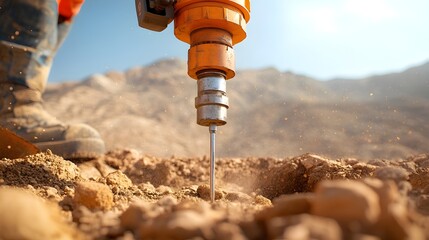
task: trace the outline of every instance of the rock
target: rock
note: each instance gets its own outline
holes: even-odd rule
[[[397,184],[397,185],[399,192],[403,197],[407,197],[408,195],[412,190],[412,186],[410,182],[406,181],[402,181],[398,183]]]
[[[416,203],[417,208],[419,208],[419,210],[425,213],[429,213],[429,195],[427,194],[423,194],[425,195],[420,195],[417,200]]]
[[[158,205],[166,209],[172,209],[178,203],[176,198],[172,196],[166,196],[162,198],[157,202],[157,206]]]
[[[46,187],[45,191],[46,193],[46,197],[50,198],[54,198],[58,197],[58,190],[52,187]]]
[[[362,162],[358,162],[360,163],[357,163],[352,166],[354,174],[355,173],[359,173],[359,175],[368,176],[372,174],[377,168],[378,167]]]
[[[375,191],[379,198],[379,202],[382,203],[381,206],[382,213],[380,214],[383,214],[383,210],[387,210],[389,204],[399,201],[403,201],[403,200],[399,194],[397,186],[393,181],[382,181],[378,179],[374,178],[367,178],[362,180],[362,182],[373,190]]]
[[[405,239],[421,239],[423,232],[410,221],[408,210],[408,205],[406,197],[400,193],[396,184],[392,180],[388,181],[382,181],[378,179],[364,179],[364,183],[373,189],[379,197],[379,201],[381,208],[380,217],[377,223],[373,227],[372,231],[383,239],[390,239],[394,240]]]
[[[225,194],[225,199],[229,201],[244,202],[250,202],[252,201],[252,197],[244,193],[238,192],[227,192],[226,196]]]
[[[272,218],[293,215],[307,213],[309,213],[311,208],[311,202],[314,198],[314,194],[310,193],[300,193],[302,194],[283,195],[273,200],[273,206],[270,208],[266,208],[255,215],[255,218],[259,220],[268,220]]]
[[[272,206],[272,202],[267,198],[261,195],[257,195],[254,200],[254,203],[259,205]]]
[[[417,164],[415,162],[411,161],[401,161],[400,163],[399,161],[399,166],[404,169],[410,174],[415,174],[417,169]]]
[[[121,226],[125,229],[130,230],[137,230],[142,222],[151,218],[153,218],[159,215],[160,211],[158,211],[154,208],[152,204],[146,202],[140,201],[132,204],[121,214],[120,219]]]
[[[429,154],[419,154],[421,155],[414,156],[411,160],[416,163],[419,167],[424,168],[429,168]]]
[[[132,181],[123,173],[120,171],[115,171],[110,173],[105,177],[106,179],[106,183],[111,186],[116,186],[120,189],[126,189],[132,187],[133,185]]]
[[[416,165],[416,171],[410,175],[410,182],[413,187],[414,190],[423,190],[429,186],[429,154],[422,154],[414,157],[409,160],[412,160]]]
[[[382,180],[392,180],[396,182],[406,181],[409,179],[409,175],[407,171],[404,169],[400,167],[392,166],[388,166],[384,167],[381,167],[375,170],[374,173],[374,177],[378,178]]]
[[[211,211],[211,205],[208,203],[204,201],[201,201],[197,202],[193,200],[189,199],[186,199],[173,206],[173,211],[192,210],[197,212],[202,213],[206,212]]]
[[[90,209],[97,209],[106,210],[110,209],[113,205],[113,194],[108,186],[100,183],[94,182],[80,182],[76,184],[75,190],[75,194],[73,202],[78,205],[82,205]]]
[[[382,239],[376,236],[364,234],[355,234],[352,239],[353,240],[380,240]]]
[[[89,162],[85,162],[78,164],[79,170],[80,168],[81,177],[85,179],[86,180],[96,180],[102,177],[101,173],[99,171],[94,165],[94,161],[87,161]]]
[[[245,235],[247,239],[252,240],[264,239],[268,238],[266,236],[265,226],[264,228],[263,224],[260,224],[255,221],[249,221],[243,221],[239,223],[239,225]]]
[[[156,192],[156,188],[149,182],[145,182],[147,183],[143,183],[139,184],[139,188],[146,192]]]
[[[314,239],[327,240],[338,240],[342,239],[342,232],[340,227],[337,222],[331,219],[304,214],[285,217],[281,217],[273,218],[266,222],[269,239],[291,239],[310,240]]]
[[[207,200],[211,200],[210,195],[210,186],[208,185],[200,185],[199,187],[198,185],[197,192],[198,196],[203,199],[209,201]],[[218,200],[223,198],[224,196],[224,194],[220,191],[216,189],[215,190],[215,200]]]
[[[178,211],[168,214],[164,214],[159,216],[155,218],[151,221],[141,225],[139,232],[140,239],[187,239],[199,237],[204,237],[205,232],[209,231],[213,223],[213,219],[208,215],[199,213],[191,210],[184,210],[182,211]]]
[[[290,161],[285,161],[278,165],[270,169],[264,171],[260,173],[259,181],[257,183],[257,188],[261,189],[261,194],[267,198],[272,199],[281,195],[286,194],[291,194],[297,192],[303,191],[303,186],[306,182],[305,174],[306,168],[301,164],[295,163],[300,160],[292,160]]]
[[[112,173],[118,170],[114,168],[113,168],[105,163],[104,161],[101,161],[101,159],[97,159],[99,160],[94,161],[94,165],[103,177],[105,177],[111,173]]]
[[[72,213],[73,221],[78,224],[79,228],[89,239],[103,239],[110,238],[114,236],[118,236],[122,234],[124,230],[121,228],[119,216],[121,214],[117,211],[92,211],[84,206],[79,206],[74,208]]]
[[[214,239],[226,239],[241,240],[245,240],[247,239],[244,235],[241,229],[237,225],[229,223],[221,223],[217,225],[213,228],[214,234]]]
[[[379,197],[372,189],[363,183],[355,181],[340,180],[336,181],[323,181],[316,187],[315,196],[312,206],[311,213],[320,216],[332,218],[340,222],[345,224],[357,222],[363,225],[370,225],[374,223],[379,219],[380,213]]]
[[[308,169],[313,168],[319,165],[326,164],[330,161],[330,160],[317,155],[311,154],[306,154],[308,155],[304,155],[302,161],[301,159],[301,163],[308,171]]]
[[[65,222],[59,210],[56,206],[47,203],[42,199],[24,190],[5,187],[0,187],[0,239],[20,239],[24,240],[41,239],[58,239],[63,240],[82,239],[81,236],[77,235],[77,231]]]
[[[385,235],[388,239],[397,240],[406,239],[421,240],[425,239],[423,230],[418,227],[412,223],[410,221],[407,210],[407,206],[402,204],[391,204],[389,207],[389,218],[386,219],[385,224]]]
[[[173,189],[169,187],[164,185],[161,185],[157,187],[156,190],[158,192],[163,195],[172,194],[175,192],[172,190]]]

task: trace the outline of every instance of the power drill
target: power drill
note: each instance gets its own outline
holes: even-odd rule
[[[210,177],[211,201],[215,201],[215,134],[218,126],[225,125],[227,120],[228,98],[226,94],[226,80],[233,78],[235,74],[235,57],[233,46],[246,38],[246,26],[250,18],[250,0],[135,0],[139,26],[154,31],[163,31],[174,19],[174,34],[180,40],[189,44],[188,57],[188,75],[192,78],[197,80],[198,94],[195,100],[195,106],[197,110],[197,124],[204,126],[208,126],[210,134]]]

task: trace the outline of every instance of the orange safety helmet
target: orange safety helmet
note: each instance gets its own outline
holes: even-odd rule
[[[58,11],[61,16],[68,20],[69,20],[73,17],[78,14],[82,5],[84,1],[85,0],[57,0],[58,6]]]

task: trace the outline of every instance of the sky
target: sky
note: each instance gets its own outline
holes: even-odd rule
[[[323,80],[340,77],[347,78],[359,78],[371,75],[402,71],[409,67],[418,65],[429,61],[429,27],[428,0],[269,0],[252,0],[251,19],[247,26],[247,39],[235,46],[237,70],[274,67],[281,71],[289,71]],[[189,45],[176,39],[173,33],[173,23],[163,32],[154,32],[138,27],[134,0],[88,0],[75,20],[74,25],[68,37],[56,56],[50,77],[51,82],[74,80],[79,80],[94,73],[102,73],[113,70],[123,71],[130,68],[149,64],[163,58],[178,58],[186,60]]]

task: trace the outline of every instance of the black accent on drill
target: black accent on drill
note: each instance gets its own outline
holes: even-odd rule
[[[226,73],[224,71],[217,69],[205,69],[203,70],[197,71],[196,74],[198,77],[200,79],[204,77],[214,76],[218,76],[220,75],[226,78]]]
[[[148,4],[145,6],[148,6],[148,12],[158,15],[166,16],[166,14],[165,7],[160,6],[156,6],[153,8],[149,6],[151,6],[150,2],[152,1],[150,0],[146,0],[146,4]]]

